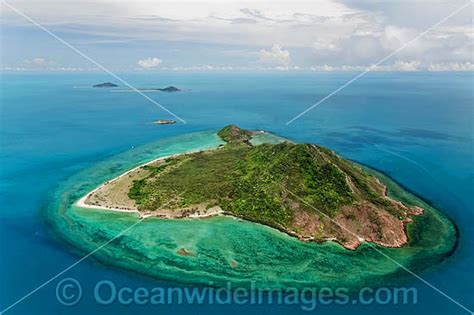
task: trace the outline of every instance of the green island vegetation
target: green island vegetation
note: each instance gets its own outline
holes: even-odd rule
[[[198,132],[158,141],[126,151],[83,170],[61,183],[55,191],[44,214],[57,235],[84,253],[95,251],[94,258],[104,263],[155,278],[194,285],[212,285],[225,287],[229,284],[251,288],[251,280],[260,288],[313,287],[348,288],[356,294],[360,288],[371,286],[401,286],[413,281],[413,277],[387,256],[418,274],[436,270],[455,250],[458,238],[455,226],[446,216],[381,173],[364,166],[362,171],[358,165],[340,158],[332,152],[317,146],[294,144],[269,133],[243,131],[235,127],[227,127],[217,135],[215,131]],[[331,219],[369,241],[360,244],[320,213],[327,214]],[[184,213],[181,206],[203,201],[198,210]],[[171,200],[171,209],[153,208],[146,210],[145,204],[164,205]],[[423,209],[423,215],[412,216],[407,214],[418,207]],[[220,202],[226,215],[211,206]],[[234,141],[236,133],[251,141]],[[308,206],[289,192],[290,190],[312,206]],[[272,208],[267,207],[268,200],[274,203]],[[402,201],[406,208],[392,199]],[[340,180],[345,177],[347,185]],[[272,185],[263,185],[266,180]],[[245,202],[253,207],[244,207]]]
[[[389,247],[399,247],[408,242],[404,224],[412,220],[409,216],[423,213],[421,208],[407,206],[386,196],[386,187],[375,177],[370,175],[357,165],[340,157],[329,149],[314,144],[297,144],[287,141],[276,144],[251,145],[250,140],[254,132],[231,125],[219,131],[218,136],[227,143],[217,149],[169,157],[160,163],[142,166],[147,175],[133,181],[127,195],[134,201],[138,210],[152,212],[166,209],[187,214],[195,212],[199,207],[207,209],[217,206],[226,214],[273,227],[304,240],[324,241],[329,239],[337,241],[347,248],[354,249],[365,240],[370,241]]]

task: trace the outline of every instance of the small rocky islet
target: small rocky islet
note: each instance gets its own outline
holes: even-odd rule
[[[117,87],[119,86],[115,84],[110,82],[103,82],[105,83],[101,83],[93,85],[94,88],[108,88]]]

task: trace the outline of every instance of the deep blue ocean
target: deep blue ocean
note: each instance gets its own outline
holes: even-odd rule
[[[74,174],[107,158],[135,147],[155,141],[196,131],[215,130],[232,123],[248,129],[264,129],[298,142],[317,143],[334,149],[341,155],[383,171],[405,187],[431,203],[451,218],[459,228],[459,245],[453,255],[422,277],[467,308],[473,309],[474,276],[472,272],[474,240],[473,216],[474,210],[474,128],[473,73],[370,73],[291,124],[285,123],[354,76],[354,73],[317,73],[309,74],[269,73],[263,74],[149,73],[120,75],[130,83],[141,88],[174,85],[184,90],[178,93],[151,92],[147,94],[188,122],[158,127],[152,120],[174,118],[138,94],[129,92],[113,92],[107,89],[92,89],[91,85],[114,79],[102,74],[1,74],[0,79],[0,310],[4,309],[76,261],[82,255],[60,240],[48,226],[43,214],[57,185]],[[6,314],[172,314],[280,314],[305,313],[297,306],[182,305],[162,306],[102,306],[95,303],[89,292],[98,281],[108,279],[132,287],[162,285],[159,281],[146,278],[87,259],[10,309]],[[327,314],[468,314],[465,310],[417,279],[406,285],[418,288],[418,303],[414,305],[321,305],[311,313]],[[71,307],[62,306],[56,299],[56,283],[67,276],[80,279],[84,289],[84,296],[80,303]]]

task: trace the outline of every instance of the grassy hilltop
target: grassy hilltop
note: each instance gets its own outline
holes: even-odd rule
[[[411,220],[408,215],[421,213],[421,209],[411,209],[385,196],[385,187],[374,177],[366,173],[358,166],[341,158],[329,149],[317,145],[289,143],[252,145],[249,141],[253,133],[231,124],[217,133],[227,143],[218,149],[182,155],[164,160],[160,163],[142,167],[146,173],[132,183],[127,196],[134,201],[138,211],[159,211],[165,208],[171,211],[181,211],[183,217],[205,208],[218,207],[228,214],[274,227],[305,240],[323,241],[329,239],[335,240],[348,248],[356,248],[363,239],[391,247],[401,246],[408,241],[403,224]]]

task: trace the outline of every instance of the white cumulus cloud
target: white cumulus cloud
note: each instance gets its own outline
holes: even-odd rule
[[[140,67],[147,69],[155,68],[159,66],[162,62],[162,60],[156,57],[151,57],[144,59],[140,60],[137,62]]]
[[[389,71],[418,71],[420,68],[421,62],[417,60],[408,61],[396,60],[392,66],[387,66],[385,70],[383,66],[382,65],[382,70]]]
[[[270,64],[283,65],[288,65],[290,62],[290,53],[288,50],[284,50],[280,45],[276,44],[272,46],[271,50],[267,50],[263,49],[259,51],[259,61],[262,63]]]
[[[342,71],[352,71],[361,72],[370,69],[370,71],[388,71],[386,72],[394,71],[398,71],[409,72],[422,70],[421,62],[417,60],[408,61],[398,60],[393,63],[388,65],[370,66],[353,65],[333,66],[328,65],[316,66],[311,66],[309,70],[321,72]]]
[[[471,62],[459,63],[454,62],[450,63],[430,64],[428,67],[428,71],[438,72],[443,71],[474,71],[474,66]]]
[[[27,59],[23,60],[23,64],[27,66],[36,67],[45,67],[50,66],[57,65],[57,63],[51,60],[49,60],[44,58],[36,57],[38,58]]]
[[[418,60],[402,61],[404,60],[397,60],[391,64],[375,66],[375,67],[369,65],[365,66],[357,65],[356,66],[350,65],[337,66],[325,65],[310,66],[309,70],[320,72],[345,71],[361,72],[369,69],[374,72],[385,72],[398,71],[402,72],[425,71],[437,72],[446,71],[458,72],[463,71],[474,71],[474,64],[470,62],[466,62],[432,63],[429,64],[423,63]]]

